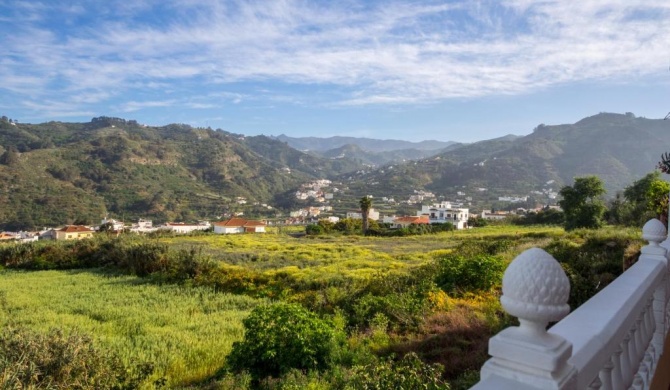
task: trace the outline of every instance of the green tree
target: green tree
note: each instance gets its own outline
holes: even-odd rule
[[[359,202],[360,204],[362,218],[362,222],[363,234],[367,233],[369,226],[369,212],[371,208],[372,204],[372,202],[369,196],[363,196]]]
[[[668,217],[668,198],[670,191],[670,184],[664,181],[659,179],[652,182],[647,191],[647,209],[653,213],[655,217],[661,220],[667,227]]]
[[[328,368],[334,344],[333,339],[335,332],[334,328],[329,322],[322,320],[315,314],[297,304],[278,303],[272,305],[256,307],[243,322],[245,329],[245,336],[243,341],[234,343],[228,359],[229,366],[235,371],[247,371],[257,380],[262,379],[268,376],[279,377],[292,369],[307,370],[322,370]]]
[[[596,176],[588,176],[584,177],[577,177],[573,186],[565,186],[559,191],[563,199],[559,203],[565,214],[565,229],[570,230],[578,228],[589,228],[594,229],[600,227],[603,223],[603,218],[606,208],[601,198],[606,192],[603,181]]]
[[[670,185],[662,179],[659,172],[653,172],[646,175],[625,188],[622,199],[619,195],[612,201],[609,214],[609,218],[611,222],[620,224],[640,226],[648,220],[652,218],[658,218],[665,222],[667,217],[668,194],[670,191]]]

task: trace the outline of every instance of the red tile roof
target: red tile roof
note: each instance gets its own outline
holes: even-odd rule
[[[216,222],[212,224],[217,226],[234,227],[244,227],[263,226],[267,225],[264,222],[255,220],[249,220],[242,218],[232,218],[226,221]]]
[[[394,220],[395,223],[410,223],[419,224],[428,224],[430,223],[427,215],[424,215],[420,216],[411,216],[399,217]]]
[[[85,226],[77,225],[68,225],[58,231],[64,232],[68,232],[70,233],[77,232],[91,232],[93,231],[89,228]]]

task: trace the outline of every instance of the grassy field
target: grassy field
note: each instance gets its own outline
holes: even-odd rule
[[[1,271],[0,276],[0,325],[22,326],[43,332],[57,326],[66,330],[76,329],[93,336],[100,346],[117,351],[126,364],[133,365],[143,362],[153,362],[157,368],[153,380],[166,376],[170,387],[200,382],[216,373],[223,365],[233,342],[243,338],[242,320],[259,301],[248,297],[214,293],[210,289],[152,285],[137,277],[111,276],[99,272],[79,271],[47,271],[33,272]]]
[[[198,247],[215,259],[233,265],[268,273],[285,272],[299,279],[306,279],[316,281],[326,281],[331,277],[367,278],[380,272],[393,271],[403,272],[426,263],[451,251],[465,241],[488,240],[511,238],[519,243],[540,244],[547,239],[566,234],[562,228],[548,227],[495,226],[469,230],[403,237],[364,237],[356,235],[331,235],[312,237],[296,237],[286,234],[222,235],[179,236],[161,239],[165,242],[177,248]],[[511,251],[510,256],[517,254]]]
[[[640,245],[640,229],[608,227],[597,231],[574,231],[567,234],[562,228],[537,226],[525,227],[507,225],[415,236],[386,238],[351,235],[301,236],[277,233],[234,235],[204,234],[155,238],[128,236],[129,241],[119,245],[126,248],[157,240],[174,251],[196,248],[218,262],[209,272],[214,284],[203,275],[189,280],[160,285],[161,276],[156,274],[143,278],[113,274],[109,270],[33,271],[0,270],[0,326],[15,325],[46,333],[50,328],[76,329],[91,336],[100,347],[116,351],[129,366],[150,362],[156,366],[156,372],[147,383],[165,377],[169,388],[202,385],[222,368],[234,342],[243,338],[242,321],[252,309],[264,301],[251,296],[262,296],[298,302],[322,314],[345,313],[353,325],[348,343],[377,343],[368,339],[376,311],[387,315],[378,318],[392,321],[387,341],[370,349],[401,353],[418,352],[426,361],[443,363],[450,379],[467,370],[476,370],[486,357],[487,338],[508,321],[500,312],[498,284],[484,291],[455,294],[432,290],[425,296],[416,295],[417,289],[409,279],[393,279],[397,275],[419,275],[411,271],[426,264],[440,262],[451,252],[468,257],[473,247],[506,263],[531,245],[546,248],[570,270],[576,302],[582,302],[619,274],[627,258],[633,258]],[[244,295],[232,295],[193,285],[215,285],[223,291],[238,291],[224,288],[236,277],[253,286],[240,289]],[[413,328],[400,320],[418,313],[422,322]],[[407,309],[430,300],[425,312],[412,312]],[[218,272],[222,269],[239,269],[241,274]],[[62,246],[59,250],[66,253],[69,247]]]

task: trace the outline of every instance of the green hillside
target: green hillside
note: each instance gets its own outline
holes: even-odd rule
[[[426,189],[452,197],[459,191],[471,194],[483,187],[490,196],[517,195],[522,196],[545,187],[547,182],[553,182],[554,189],[566,184],[571,184],[574,176],[597,175],[604,180],[610,196],[654,169],[662,153],[668,150],[670,143],[670,121],[638,118],[631,114],[618,114],[602,113],[585,119],[571,125],[539,126],[532,133],[524,137],[511,136],[469,144],[417,162],[410,162],[370,171],[352,177],[351,185],[371,188],[371,192],[379,195],[405,193],[414,189]]]
[[[269,202],[278,194],[286,192],[313,178],[341,173],[356,168],[305,154],[289,148],[281,142],[267,138],[248,138],[219,130],[205,129],[175,124],[162,127],[150,127],[122,119],[101,117],[86,123],[15,124],[0,120],[0,224],[6,228],[18,229],[77,222],[96,223],[107,213],[130,220],[140,217],[149,217],[159,221],[175,220],[192,221],[199,218],[214,218],[230,211],[236,197],[245,197],[248,201]]]

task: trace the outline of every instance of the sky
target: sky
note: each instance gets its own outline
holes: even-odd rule
[[[540,122],[548,125],[570,123],[601,112],[629,112],[648,118],[663,118],[670,110],[670,0],[575,0],[425,1],[281,0],[244,1],[186,0],[60,0],[38,1],[0,0],[0,113],[21,122],[38,123],[50,121],[85,122],[98,115],[119,117],[150,125],[182,123],[248,135],[276,135],[328,137],[337,135],[389,139],[472,142],[511,134],[528,135]]]

